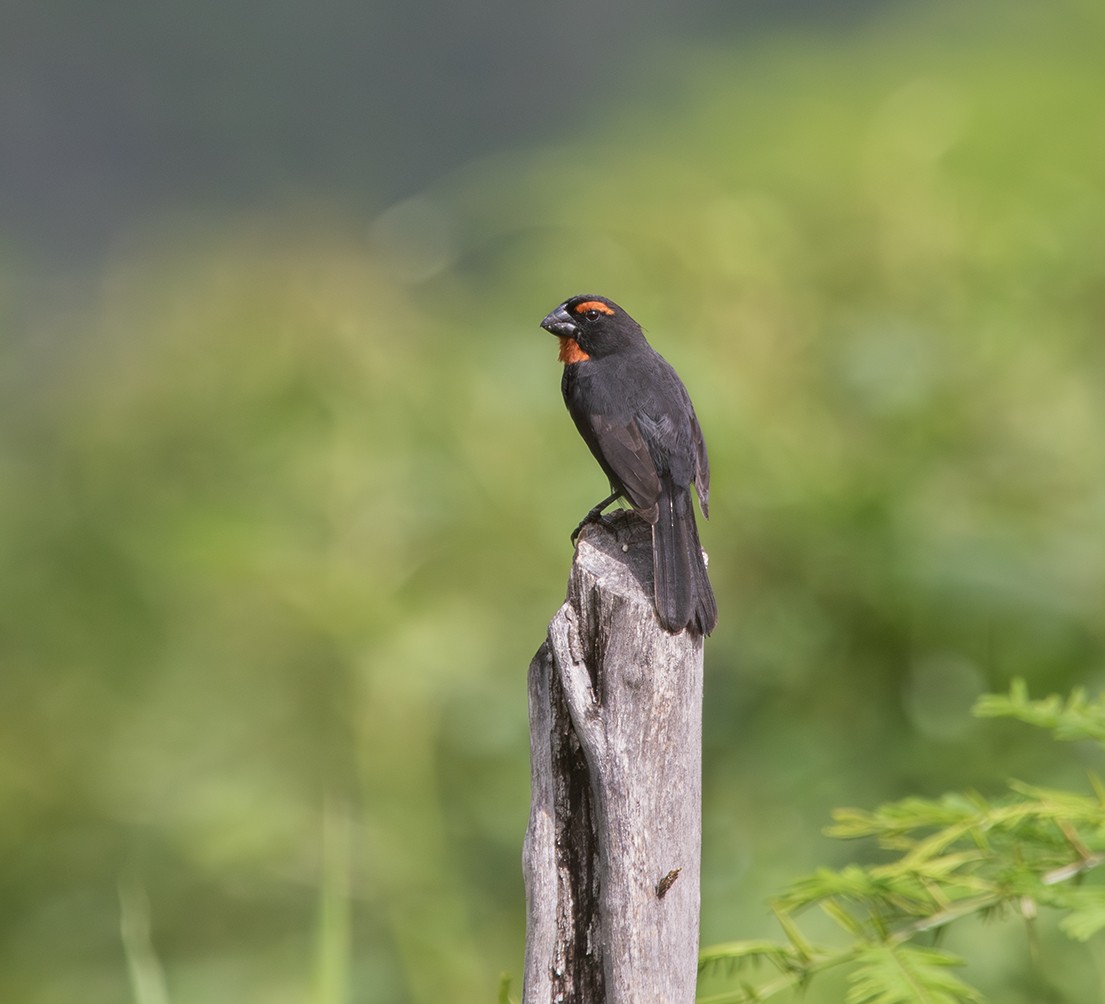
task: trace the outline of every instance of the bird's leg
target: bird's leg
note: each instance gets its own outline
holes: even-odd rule
[[[611,504],[622,496],[622,492],[618,490],[614,490],[611,494],[591,509],[571,534],[571,541],[574,543],[584,526],[592,522],[600,520],[602,512]]]

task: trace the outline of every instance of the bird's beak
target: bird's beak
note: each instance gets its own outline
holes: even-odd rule
[[[557,336],[575,338],[578,333],[578,328],[575,322],[567,310],[565,305],[561,305],[547,315],[541,323],[541,327]]]

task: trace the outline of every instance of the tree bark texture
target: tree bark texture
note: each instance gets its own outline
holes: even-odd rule
[[[523,1004],[692,1004],[695,996],[700,902],[702,639],[687,632],[672,636],[661,628],[652,601],[651,527],[633,513],[622,512],[585,527],[579,538],[565,603],[550,622],[547,639],[532,660],[529,672],[532,784],[531,814],[522,855],[528,906]]]

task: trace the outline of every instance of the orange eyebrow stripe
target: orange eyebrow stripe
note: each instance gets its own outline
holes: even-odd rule
[[[595,310],[607,315],[612,315],[616,312],[606,304],[600,301],[586,301],[576,305],[573,309],[573,313],[582,314],[590,310]]]

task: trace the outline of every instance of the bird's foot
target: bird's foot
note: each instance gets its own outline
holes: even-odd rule
[[[604,518],[602,512],[597,508],[591,510],[571,533],[571,540],[573,544],[576,543],[578,536],[586,525],[593,523],[604,523]]]
[[[593,507],[585,516],[571,534],[571,541],[574,544],[583,528],[590,523],[598,522],[603,523],[603,511],[616,500],[621,496],[621,492],[613,492],[612,494]]]

